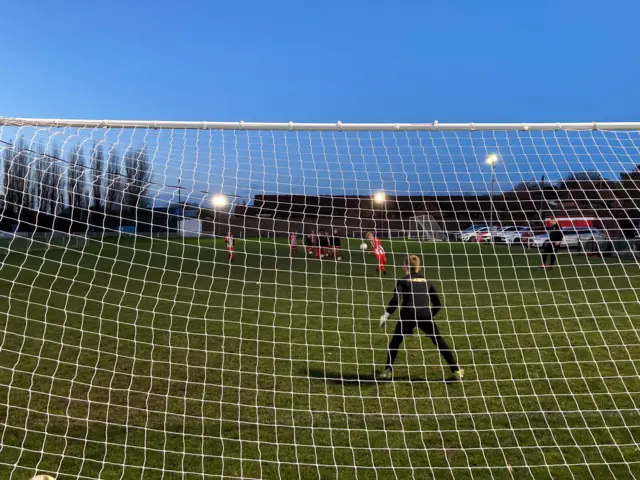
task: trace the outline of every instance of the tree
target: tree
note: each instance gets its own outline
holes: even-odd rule
[[[150,185],[152,175],[151,168],[151,164],[145,146],[134,149],[130,149],[125,153],[124,164],[126,179],[126,186],[124,192],[124,205],[132,209],[143,208],[150,206],[150,200],[147,195]]]
[[[8,208],[14,212],[18,212],[20,208],[27,205],[29,200],[29,190],[28,172],[29,154],[23,139],[21,136],[14,145],[6,147],[4,151],[4,179],[5,201]]]
[[[640,196],[640,164],[633,171],[620,174],[621,179],[620,186],[617,193],[620,198],[635,199],[636,203]]]
[[[123,188],[121,172],[121,159],[116,149],[112,148],[109,152],[106,176],[105,210],[113,214],[120,213],[122,208],[122,190]]]
[[[9,208],[9,202],[10,198],[9,185],[11,174],[10,172],[13,160],[13,152],[11,146],[7,146],[2,149],[3,167],[3,181],[2,185],[3,201],[3,205]]]
[[[575,172],[570,172],[564,180],[566,184],[568,182],[572,182],[591,181],[591,182],[598,181],[602,181],[606,179],[600,172],[593,170],[587,170],[589,171]]]
[[[44,151],[44,147],[40,144],[37,148],[36,157],[33,170],[31,177],[32,207],[44,212],[45,208],[44,191],[45,193],[45,177],[48,164],[49,163]]]
[[[56,215],[62,208],[64,204],[64,189],[62,171],[59,161],[60,155],[60,149],[54,144],[51,148],[48,155],[45,156],[46,161],[46,165],[43,173],[42,182],[40,193],[40,211]]]
[[[100,210],[103,206],[103,188],[102,184],[103,180],[104,154],[102,145],[94,143],[91,153],[91,167],[90,165],[92,176],[92,198],[93,208]]]
[[[545,184],[543,184],[537,181],[522,181],[514,186],[513,191],[533,191],[542,190]]]
[[[83,211],[86,205],[84,149],[81,144],[73,148],[69,155],[69,162],[67,188],[69,204],[71,208],[71,218],[75,218],[83,215]]]
[[[566,177],[557,183],[557,188],[562,191],[575,192],[571,195],[581,195],[588,191],[592,192],[598,183],[606,180],[600,172],[593,170],[586,170],[588,171],[573,172],[569,173]]]
[[[629,172],[622,172],[620,175],[620,179],[623,181],[627,181],[632,180],[636,181],[640,179],[640,165],[637,165],[633,171]]]

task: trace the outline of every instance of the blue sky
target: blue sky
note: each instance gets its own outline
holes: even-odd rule
[[[0,116],[180,120],[335,122],[449,122],[632,121],[638,119],[640,64],[635,58],[640,1],[551,1],[373,2],[364,0],[325,2],[106,1],[98,2],[76,1],[55,2],[41,1],[10,2],[3,6],[2,74],[0,78]],[[194,164],[208,161],[170,157],[162,147],[156,160],[156,179],[170,184],[181,165],[193,164],[194,188],[210,191],[221,187]],[[485,190],[484,171],[437,157],[437,166],[460,181],[462,190]],[[346,186],[362,190],[403,184],[408,174],[396,170],[389,173],[367,172]],[[243,174],[237,167],[235,177],[226,184],[242,192],[268,189],[285,192],[285,178],[273,189],[260,173]],[[321,162],[316,159],[316,171],[296,178],[300,190],[337,188],[335,179],[323,179]],[[618,153],[613,162],[595,166],[605,171],[633,165],[637,159]],[[505,166],[500,181],[506,188],[522,171],[521,166]],[[482,148],[474,150],[465,161],[477,164]],[[425,191],[433,188],[428,179],[412,188]],[[543,169],[532,168],[531,175],[538,176]],[[452,182],[443,178],[442,183],[453,189]],[[437,175],[432,167],[425,176]]]

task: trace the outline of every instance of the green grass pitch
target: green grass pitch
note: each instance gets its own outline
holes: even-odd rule
[[[176,241],[131,239],[104,243],[91,240],[82,251],[57,248],[3,256],[0,277],[0,479],[26,480],[37,471],[55,474],[58,479],[335,478],[346,479],[463,478],[632,478],[640,476],[640,339],[638,335],[640,275],[637,264],[562,254],[560,268],[548,274],[531,268],[540,262],[536,251],[487,245],[385,241],[390,261],[388,279],[374,275],[374,259],[357,250],[359,241],[352,241],[339,262],[288,258],[288,247],[271,239],[238,241],[236,264],[229,267],[221,240]],[[398,357],[395,382],[375,383],[372,375],[384,360],[393,322],[382,332],[377,322],[390,295],[403,253],[421,254],[428,277],[439,287],[445,307],[437,319],[441,331],[468,372],[464,384],[447,385],[443,381],[448,372],[431,342],[417,334],[407,339]]]

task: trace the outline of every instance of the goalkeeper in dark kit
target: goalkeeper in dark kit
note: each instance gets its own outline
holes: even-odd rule
[[[406,335],[411,335],[416,327],[420,329],[430,338],[450,367],[452,375],[447,381],[455,381],[462,380],[464,376],[464,370],[459,367],[451,350],[441,335],[433,319],[441,309],[442,304],[435,288],[420,272],[420,258],[414,255],[408,255],[403,262],[403,270],[407,275],[397,281],[394,294],[388,305],[386,312],[380,319],[380,325],[383,329],[385,324],[398,307],[401,298],[400,318],[396,325],[394,334],[389,344],[386,368],[376,377],[381,380],[391,379],[393,375],[393,366],[400,346]]]
[[[556,252],[559,248],[560,244],[564,239],[564,235],[557,221],[552,219],[548,236],[548,241],[544,243],[542,258],[542,265],[538,269],[547,270],[551,270],[556,263]]]

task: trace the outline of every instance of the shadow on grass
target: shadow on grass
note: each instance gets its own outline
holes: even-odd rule
[[[393,380],[376,380],[374,372],[368,373],[352,373],[328,372],[324,370],[310,368],[307,372],[309,377],[324,380],[329,383],[345,386],[376,386],[374,385],[393,382],[412,383],[416,382],[421,383],[428,382],[443,383],[443,379],[430,379],[418,376],[411,376],[395,375]]]

